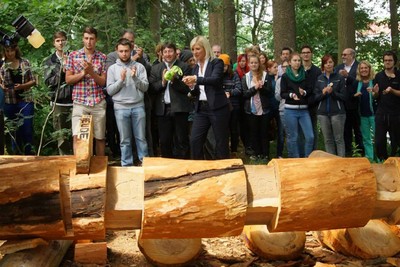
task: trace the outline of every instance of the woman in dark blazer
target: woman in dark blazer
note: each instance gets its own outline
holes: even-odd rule
[[[208,40],[202,36],[197,36],[191,42],[190,46],[197,63],[193,69],[192,74],[194,75],[184,77],[183,81],[188,85],[191,90],[191,95],[195,97],[195,113],[190,140],[191,150],[191,155],[193,159],[204,159],[203,149],[209,128],[212,127],[216,142],[215,153],[216,159],[225,159],[230,157],[229,152],[229,121],[230,113],[229,102],[224,91],[223,84],[224,63],[221,59],[215,58]]]

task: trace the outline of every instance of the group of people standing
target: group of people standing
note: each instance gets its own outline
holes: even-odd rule
[[[111,153],[121,154],[121,166],[141,165],[144,157],[151,156],[186,159],[223,159],[237,156],[240,140],[251,159],[267,160],[271,157],[268,145],[273,138],[277,141],[276,157],[283,157],[285,136],[288,158],[306,157],[317,148],[318,128],[322,131],[326,151],[339,156],[350,156],[354,153],[353,138],[360,152],[372,161],[386,159],[388,155],[386,147],[386,133],[390,135],[391,155],[396,155],[400,138],[400,127],[396,127],[400,119],[400,72],[396,69],[397,55],[389,50],[383,55],[384,69],[375,76],[372,66],[366,61],[358,62],[355,58],[355,51],[349,47],[342,52],[343,63],[335,67],[332,55],[322,56],[320,68],[312,63],[312,47],[304,45],[298,54],[287,47],[281,49],[281,63],[271,60],[256,47],[247,48],[245,53],[239,55],[234,66],[229,55],[223,54],[219,45],[211,46],[206,37],[198,36],[191,41],[189,49],[179,50],[174,43],[166,42],[156,47],[158,57],[152,65],[143,50],[135,45],[135,34],[125,29],[115,46],[115,51],[105,55],[96,49],[97,31],[92,27],[86,27],[83,32],[83,48],[69,53],[65,51],[66,33],[61,31],[54,33],[53,42],[56,51],[44,61],[44,82],[51,90],[54,128],[58,131],[72,130],[72,134],[59,134],[58,147],[60,155],[72,154],[77,140],[77,126],[82,114],[91,114],[94,122],[95,154],[101,156],[106,154],[106,142],[110,148],[117,142]],[[24,125],[16,127],[16,138],[10,142],[9,154],[30,154],[33,134],[33,106],[30,88],[36,83],[28,61],[22,58],[16,43],[4,48],[5,60],[0,69],[1,86],[5,94],[4,114],[10,120],[22,113]]]

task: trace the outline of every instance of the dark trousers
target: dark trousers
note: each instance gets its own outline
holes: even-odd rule
[[[200,101],[198,110],[195,115],[192,127],[191,138],[190,137],[191,153],[192,159],[204,159],[203,147],[206,139],[209,128],[212,127],[216,143],[215,149],[215,153],[216,159],[226,159],[230,157],[229,148],[229,123],[230,111],[228,105],[216,110],[211,110],[208,105],[206,101]]]
[[[390,155],[394,157],[397,153],[400,142],[400,115],[391,115],[387,114],[383,115],[378,113],[375,118],[375,139],[376,151],[378,159],[383,160],[388,159],[387,144],[387,138],[386,134],[389,133],[390,139],[391,152]]]
[[[7,148],[8,154],[13,155],[19,154],[32,155],[33,153],[32,149],[33,137],[33,124],[34,106],[33,102],[25,102],[23,101],[16,104],[5,104],[4,111],[5,115],[11,123],[9,131],[10,130],[12,137],[8,135],[7,138]]]
[[[53,126],[55,131],[60,131],[57,139],[58,145],[59,155],[73,155],[72,140],[72,135],[70,131],[71,127],[71,122],[72,106],[66,106],[56,105],[54,109],[53,116]],[[70,130],[67,133],[66,130]]]
[[[237,152],[237,150],[239,142],[239,129],[240,111],[240,107],[234,107],[230,114],[230,120],[229,124],[230,134],[230,146],[231,152]]]
[[[120,143],[119,133],[116,121],[113,105],[113,103],[107,103],[106,116],[106,138],[107,144],[109,148],[111,151],[113,157],[119,157],[121,156]]]
[[[250,138],[250,145],[253,150],[255,155],[260,155],[263,157],[269,157],[269,149],[268,130],[269,118],[268,114],[259,115],[249,114],[248,115],[249,128]]]
[[[161,156],[168,158],[174,158],[185,159],[189,158],[189,133],[188,116],[188,112],[183,112],[171,113],[170,105],[166,105],[165,110],[165,116],[159,116],[157,121],[159,129],[159,136]]]
[[[3,110],[0,110],[0,155],[4,155],[4,144],[5,146],[4,141],[4,117]]]
[[[352,152],[352,147],[353,137],[358,149],[361,149],[362,156],[364,153],[364,148],[362,140],[361,129],[360,127],[361,123],[361,119],[358,110],[347,110],[346,113],[346,118],[344,130],[344,138],[345,144],[346,156],[352,156],[353,150]]]

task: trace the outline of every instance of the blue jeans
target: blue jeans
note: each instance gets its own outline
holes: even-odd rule
[[[313,151],[314,139],[314,135],[311,120],[309,113],[307,109],[285,109],[284,114],[287,138],[287,142],[288,158],[296,158],[300,157],[298,143],[299,125],[303,133],[305,140],[304,148],[305,158]]]
[[[324,115],[318,115],[318,120],[324,137],[325,149],[328,153],[342,157],[346,156],[345,144],[344,135],[344,130],[346,118],[346,114],[339,114],[330,116]]]
[[[15,125],[12,126],[13,129],[9,129],[13,137],[11,141],[8,135],[7,137],[8,143],[13,145],[11,146],[7,146],[8,152],[10,154],[22,154],[29,155],[33,154],[32,150],[33,136],[33,124],[34,106],[33,102],[26,102],[22,101],[15,104],[5,104],[4,109],[4,114],[8,121],[13,120]]]
[[[135,139],[139,161],[143,161],[143,157],[148,156],[148,148],[145,136],[146,136],[145,127],[146,129],[146,118],[144,106],[134,108],[126,109],[114,109],[116,121],[120,136],[121,160],[121,166],[133,166],[132,142],[134,137]]]

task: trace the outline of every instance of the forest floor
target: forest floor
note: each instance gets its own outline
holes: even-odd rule
[[[273,261],[260,258],[249,250],[245,245],[241,236],[222,238],[206,238],[202,239],[202,254],[191,263],[186,266],[191,267],[296,267],[307,266],[330,267],[367,267],[371,266],[390,267],[397,266],[389,263],[390,260],[386,258],[380,258],[368,260],[362,260],[342,255],[321,246],[319,242],[308,232],[305,247],[302,254],[297,260],[287,261]],[[107,233],[108,260],[107,267],[149,267],[153,266],[145,258],[138,248],[135,231],[111,231]],[[60,267],[93,267],[98,265],[80,265],[73,262],[73,250],[71,246]],[[400,255],[395,258],[391,258],[392,261],[398,259]]]

